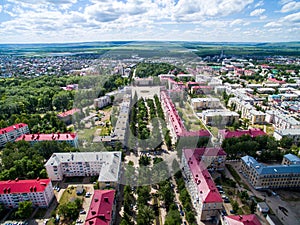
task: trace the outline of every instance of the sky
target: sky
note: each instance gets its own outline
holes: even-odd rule
[[[51,43],[101,41],[128,40],[196,41],[217,42],[276,42],[299,41],[300,33],[300,1],[292,0],[0,0],[0,43]]]

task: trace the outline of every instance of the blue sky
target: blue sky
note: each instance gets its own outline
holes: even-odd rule
[[[299,41],[300,33],[300,1],[292,0],[0,0],[0,43],[34,43],[100,41],[121,40],[176,40],[199,41],[223,41],[246,42],[266,42]]]

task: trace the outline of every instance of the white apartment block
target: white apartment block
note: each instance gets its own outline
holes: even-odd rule
[[[16,140],[19,137],[25,134],[27,134],[29,133],[29,129],[27,124],[21,123],[4,128],[0,129],[0,147],[4,146],[7,142],[12,142]]]
[[[73,152],[71,153],[54,153],[45,165],[47,172],[49,178],[54,181],[60,181],[64,179],[64,177],[85,176],[99,176],[98,180],[101,187],[116,187],[120,177],[121,172],[121,152]]]
[[[99,98],[95,99],[94,100],[94,104],[95,108],[100,108],[100,109],[105,107],[111,104],[112,103],[111,101],[111,97],[106,95]]]
[[[18,180],[0,181],[0,202],[7,208],[17,208],[19,203],[25,201],[31,201],[34,207],[40,207],[44,208],[48,207],[52,200],[54,196],[52,184],[50,179],[39,179],[34,180]]]
[[[234,106],[236,112],[241,112],[241,117],[249,119],[250,123],[253,124],[261,124],[265,123],[265,113],[262,112],[255,109],[256,108],[249,103],[248,103],[236,97],[232,97],[234,98],[230,98],[228,104],[230,106]]]
[[[277,129],[275,130],[273,135],[276,140],[280,140],[284,137],[287,137],[293,139],[294,143],[300,143],[300,129],[285,129],[281,130]]]
[[[207,125],[212,126],[223,126],[230,125],[239,120],[239,115],[238,113],[227,110],[205,110],[200,114],[201,116],[202,121]]]
[[[192,98],[191,100],[191,104],[194,110],[203,109],[213,109],[220,108],[221,106],[220,100],[217,98]]]
[[[274,127],[281,130],[288,129],[300,129],[300,121],[298,121],[293,117],[289,115],[284,114],[281,112],[279,111],[269,110],[267,111],[266,112],[266,117],[265,119],[267,123],[272,123]]]

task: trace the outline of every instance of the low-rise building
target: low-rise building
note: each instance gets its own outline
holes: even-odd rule
[[[239,115],[238,113],[227,110],[204,110],[201,114],[202,121],[207,125],[212,126],[224,126],[231,125],[239,120]]]
[[[80,113],[80,109],[76,108],[69,110],[58,114],[57,117],[62,121],[67,124],[67,125],[72,123],[72,118],[75,113]]]
[[[241,162],[241,170],[243,174],[248,180],[252,186],[256,189],[260,189],[291,188],[300,188],[300,164],[282,165],[272,165],[268,166],[257,162],[253,157],[249,156],[243,156]]]
[[[110,225],[114,224],[116,206],[115,201],[115,190],[95,190],[85,222],[85,225]]]
[[[4,128],[0,129],[0,147],[4,146],[7,142],[12,142],[16,140],[19,137],[25,134],[27,134],[29,133],[29,129],[27,124],[21,123]]]
[[[99,185],[101,189],[108,187],[117,187],[119,180],[121,172],[121,152],[73,152],[71,153],[54,153],[45,165],[47,172],[49,178],[54,181],[60,181],[64,179],[64,177],[85,176],[99,176],[98,179]]]
[[[185,178],[186,186],[191,197],[192,202],[195,209],[197,213],[197,221],[211,221],[216,224],[218,224],[220,212],[221,212],[222,208],[223,201],[221,196],[217,189],[213,180],[210,174],[207,169],[206,160],[202,160],[203,155],[194,153],[201,153],[205,154],[210,155],[210,149],[207,154],[206,151],[189,149],[184,149],[182,156],[182,164],[183,168],[182,170],[184,178]],[[213,161],[218,160],[218,156],[212,160]],[[211,159],[208,161],[211,161],[212,157],[208,157]]]
[[[101,109],[111,104],[112,103],[111,98],[111,97],[106,95],[99,98],[95,99],[94,100],[94,107],[97,108]]]
[[[40,207],[44,208],[48,207],[52,200],[54,195],[52,184],[50,179],[38,179],[32,180],[19,180],[19,179],[4,181],[0,181],[0,202],[7,208],[17,208],[20,202],[31,201],[35,207]]]
[[[203,109],[213,109],[220,108],[221,106],[220,100],[217,98],[192,98],[191,100],[191,104],[194,109],[194,110]]]
[[[258,128],[250,128],[252,129],[244,130],[239,130],[231,131],[226,129],[220,130],[219,129],[218,136],[222,142],[224,139],[231,138],[236,138],[240,137],[244,135],[248,135],[253,138],[257,137],[258,136],[262,136],[266,135],[266,133]]]
[[[23,135],[16,139],[16,141],[20,141],[23,140],[30,143],[32,145],[38,142],[45,141],[49,141],[64,142],[69,144],[74,147],[78,148],[78,135],[75,133],[60,133],[54,134],[27,134]]]
[[[282,163],[282,165],[300,165],[300,158],[293,154],[289,154],[291,153],[284,155]]]

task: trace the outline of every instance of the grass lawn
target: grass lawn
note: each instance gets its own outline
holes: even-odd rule
[[[106,136],[110,135],[112,128],[111,126],[107,127],[103,127],[105,126],[101,127],[100,137],[101,136]]]
[[[88,141],[92,141],[93,138],[92,138],[94,135],[97,129],[97,127],[93,127],[89,129],[84,129],[80,131],[78,135],[79,135],[79,139],[84,139]]]
[[[60,199],[59,204],[64,204],[74,200],[74,199],[78,198],[83,199],[83,196],[80,196],[76,194],[76,186],[71,186],[73,187],[69,187],[65,190]]]

